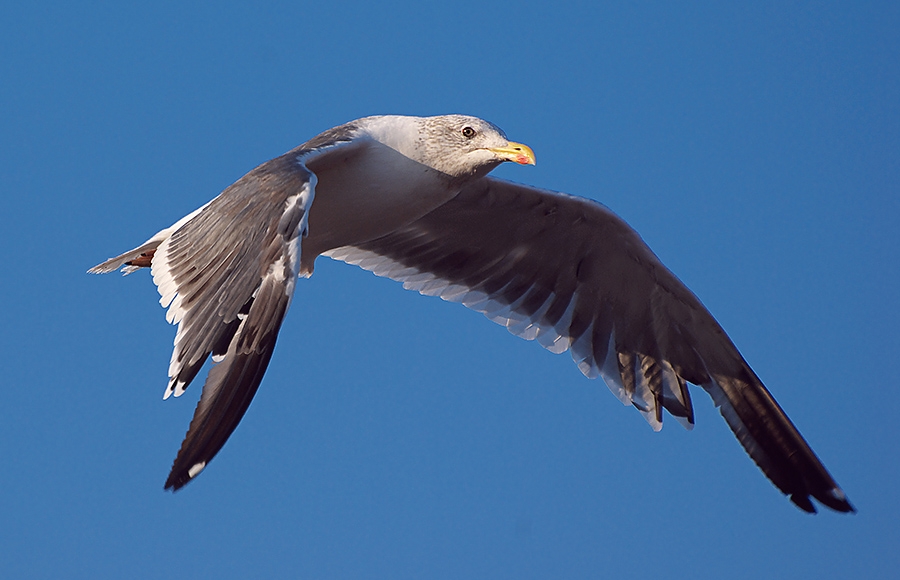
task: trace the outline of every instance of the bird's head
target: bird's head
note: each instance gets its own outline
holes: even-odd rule
[[[421,156],[420,161],[433,168],[454,178],[478,177],[486,174],[501,163],[509,161],[521,164],[535,165],[535,157],[533,151],[526,145],[509,141],[504,132],[494,124],[476,117],[460,115],[446,115],[418,119],[419,135],[416,153]]]

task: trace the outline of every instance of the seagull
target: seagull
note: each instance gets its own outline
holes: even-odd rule
[[[533,166],[536,157],[528,146],[510,141],[496,125],[472,116],[447,115],[434,117],[370,116],[329,129],[294,149],[256,167],[206,204],[135,248],[88,270],[93,274],[149,268],[168,321],[177,327],[164,398],[182,395],[211,356],[212,362],[193,418],[164,487],[176,491],[198,475],[225,444],[247,410],[263,378],[299,278],[312,276],[317,256],[327,256],[403,283],[404,288],[461,304],[554,353],[568,352],[587,378],[600,377],[625,405],[636,407],[655,431],[662,428],[663,409],[690,430],[695,419],[687,382],[705,389],[748,454],[775,486],[805,512],[817,511],[810,497],[838,512],[856,511],[844,493],[708,310],[661,262],[631,227],[599,202],[489,177],[488,173],[504,161]]]

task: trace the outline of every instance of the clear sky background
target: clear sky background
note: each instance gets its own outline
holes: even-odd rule
[[[898,334],[900,137],[900,6],[895,2],[634,2],[256,3],[242,6],[221,2],[5,3],[0,10],[0,302],[4,306],[2,412],[0,427],[0,576],[7,578],[647,578],[888,578],[900,567]],[[688,433],[668,416],[662,433],[653,433],[636,410],[621,406],[600,381],[585,380],[570,360],[518,339],[464,307],[417,295],[354,267],[321,259],[314,278],[301,281],[268,373],[242,424],[202,476],[174,496],[162,486],[193,412],[200,384],[178,399],[162,401],[174,328],[167,325],[149,274],[89,276],[86,268],[136,245],[208,200],[253,167],[334,125],[369,114],[460,114],[484,116],[536,150],[537,167],[501,166],[496,176],[599,199],[626,219],[712,311],[857,506],[858,515],[803,514],[775,489],[745,455],[704,392],[693,388],[698,425]]]

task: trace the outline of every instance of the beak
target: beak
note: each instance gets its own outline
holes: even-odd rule
[[[531,148],[523,144],[514,142],[510,142],[504,147],[488,148],[492,152],[502,161],[512,161],[524,165],[535,165],[535,156]]]

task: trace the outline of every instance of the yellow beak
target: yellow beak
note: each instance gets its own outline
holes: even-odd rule
[[[503,161],[510,161],[524,165],[528,164],[535,165],[535,156],[531,148],[523,144],[514,142],[509,142],[506,147],[489,148],[497,157]]]

